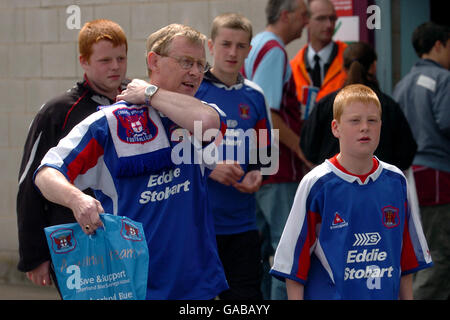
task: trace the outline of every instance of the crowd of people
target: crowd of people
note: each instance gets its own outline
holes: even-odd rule
[[[266,6],[267,28],[254,36],[250,20],[238,13],[221,14],[212,21],[209,38],[189,26],[173,23],[150,34],[146,44],[147,80],[127,79],[127,36],[117,23],[104,19],[87,22],[79,32],[79,60],[85,78],[68,91],[49,100],[36,115],[29,129],[20,166],[17,205],[20,259],[18,267],[35,285],[58,285],[43,229],[48,226],[77,221],[88,236],[102,226],[101,212],[124,215],[143,224],[150,257],[146,299],[233,300],[337,299],[448,299],[450,295],[449,267],[450,175],[450,29],[430,22],[419,25],[412,36],[412,44],[420,59],[396,87],[392,98],[381,90],[376,79],[377,54],[370,44],[363,42],[347,43],[332,40],[337,16],[331,0],[268,0]],[[285,46],[302,35],[307,29],[309,41],[290,62]],[[266,174],[267,163],[261,154],[277,157],[277,171]],[[137,127],[121,128],[123,117],[144,119]],[[174,150],[182,149],[192,156],[174,162]],[[211,148],[217,149],[218,157],[199,162]],[[207,63],[205,47],[211,52],[212,64]]]

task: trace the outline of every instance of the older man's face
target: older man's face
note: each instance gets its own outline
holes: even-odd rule
[[[183,36],[178,36],[173,39],[167,54],[163,55],[159,55],[156,69],[152,71],[152,82],[164,89],[192,96],[194,96],[202,81],[204,73],[204,68],[206,64],[206,60],[205,49],[203,45],[193,43]]]
[[[290,28],[289,33],[290,31],[289,40],[287,41],[292,41],[296,39],[301,37],[304,27],[308,24],[309,20],[309,13],[304,1],[305,0],[297,0],[296,5],[296,9],[289,13],[289,22]]]

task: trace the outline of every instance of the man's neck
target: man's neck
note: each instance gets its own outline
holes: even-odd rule
[[[273,33],[283,41],[284,45],[287,45],[290,41],[291,43],[291,39],[288,39],[285,32],[283,31],[283,27],[280,23],[276,24],[268,25],[265,30]]]
[[[94,91],[97,93],[107,97],[108,98],[113,101],[115,101],[117,95],[120,93],[118,88],[113,91],[107,91],[103,90],[99,87],[93,82],[88,79],[86,75],[85,78],[89,85],[92,89]]]
[[[93,84],[92,88],[94,91],[102,95],[107,97],[108,98],[113,101],[115,101],[116,97],[120,92],[119,93],[119,89],[114,90],[113,92],[109,91],[106,91],[102,90],[96,86],[94,85]]]
[[[437,55],[432,51],[428,52],[430,53],[426,53],[421,56],[421,59],[425,59],[433,61],[444,67],[445,67],[443,63],[440,60],[438,55]]]

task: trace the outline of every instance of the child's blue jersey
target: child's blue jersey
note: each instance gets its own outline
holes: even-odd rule
[[[357,177],[346,173],[327,160],[306,175],[299,185],[292,208],[276,252],[273,267],[270,273],[280,279],[288,278],[304,284],[304,299],[398,299],[401,276],[431,266],[432,262],[422,229],[418,212],[411,210],[408,201],[406,180],[400,170],[393,166],[380,161],[377,169],[367,177],[364,183]]]
[[[259,162],[256,156],[250,157],[250,152],[259,152],[258,148],[266,148],[270,146],[270,119],[262,90],[254,83],[239,76],[238,83],[230,87],[219,82],[211,73],[207,73],[196,95],[199,99],[212,102],[219,106],[227,115],[227,129],[219,148],[219,162],[225,160],[237,160],[246,174],[249,170],[259,169]],[[255,212],[256,207],[254,194],[244,193],[231,186],[224,185],[212,179],[208,179],[208,195],[214,219],[216,234],[235,234],[257,229]],[[253,138],[252,131],[256,134]]]
[[[88,187],[92,188],[105,211],[128,217],[143,224],[149,251],[149,269],[147,293],[147,299],[212,299],[228,287],[217,251],[212,214],[208,211],[206,179],[211,170],[203,164],[190,164],[182,163],[156,173],[122,177],[114,175],[114,167],[117,163],[117,152],[107,123],[107,119],[101,110],[90,116],[78,125],[54,148],[49,151],[42,161],[42,165],[53,167],[60,171],[76,186],[82,190]],[[186,149],[193,153],[202,151],[187,140],[180,142],[180,128],[168,118],[161,116],[162,130],[169,137],[171,148],[175,149],[184,143]],[[130,145],[132,151],[134,147],[139,148],[140,144]],[[221,116],[221,123],[224,127],[225,119]]]

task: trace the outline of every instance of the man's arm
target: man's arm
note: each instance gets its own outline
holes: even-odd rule
[[[400,282],[399,299],[402,300],[413,300],[412,280],[412,274],[407,274],[409,275],[402,276]]]
[[[206,105],[199,100],[193,97],[159,88],[157,92],[151,97],[151,106],[155,108],[180,126],[194,133],[194,121],[200,121],[202,126],[202,134],[209,129],[220,129],[220,118],[216,111]],[[145,81],[137,79],[134,79],[121,94],[117,96],[117,100],[123,100],[135,104],[145,104],[145,97],[144,93],[145,89],[150,84]],[[200,141],[202,141],[201,137],[195,137]]]
[[[290,149],[310,168],[315,167],[311,162],[307,160],[302,151],[300,147],[300,139],[299,135],[294,132],[291,128],[289,128],[281,117],[277,112],[271,111],[272,118],[273,124],[273,128],[279,130],[279,136],[280,142],[287,146]]]
[[[276,110],[281,105],[283,93],[284,73],[286,63],[290,63],[286,60],[286,56],[282,49],[278,47],[274,47],[265,54],[254,73],[252,80],[260,86],[263,91],[268,104]],[[280,142],[282,143],[290,149],[311,169],[314,165],[307,160],[302,151],[299,144],[300,140],[299,133],[295,133],[285,122],[276,111],[271,110],[272,123],[273,129],[278,129]]]
[[[304,286],[300,283],[296,281],[290,279],[286,279],[286,286],[288,298],[290,300],[303,300],[304,298]]]
[[[446,78],[439,86],[436,94],[434,98],[434,105],[432,106],[434,117],[436,121],[437,126],[442,134],[446,137],[450,139],[450,107],[449,109],[450,101],[450,97],[448,93],[450,90],[450,77],[446,77]]]
[[[54,130],[54,123],[57,123],[58,118],[53,111],[45,111],[51,106],[48,104],[43,106],[31,123],[25,144],[19,174],[19,180],[16,205],[17,214],[19,249],[19,253],[20,259],[18,265],[19,270],[26,273],[28,279],[37,285],[52,285],[49,268],[50,264],[50,256],[45,236],[43,229],[47,224],[48,215],[46,199],[38,192],[33,183],[33,174],[45,154],[50,148],[56,144],[59,137]],[[46,115],[51,114],[50,118]]]
[[[69,182],[63,174],[54,168],[48,167],[42,167],[35,176],[35,183],[45,198],[46,198],[50,201],[69,208],[73,211],[75,218],[86,234],[93,234],[97,228],[103,225],[99,215],[104,211],[99,201],[84,193]],[[85,228],[89,225],[89,229]]]

